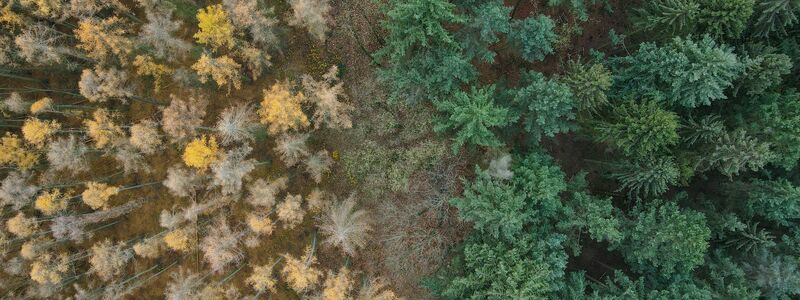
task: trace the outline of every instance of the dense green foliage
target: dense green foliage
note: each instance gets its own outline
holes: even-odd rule
[[[552,137],[559,133],[567,132],[573,129],[574,125],[570,121],[576,118],[573,111],[574,103],[574,94],[570,88],[554,79],[549,79],[540,73],[532,71],[522,75],[520,87],[514,91],[513,101],[519,108],[522,114],[522,119],[525,125],[525,130],[529,132],[535,141],[539,141],[543,137]]]
[[[554,32],[555,25],[549,17],[541,15],[536,17],[530,17],[523,20],[514,20],[511,30],[508,36],[509,41],[519,50],[522,57],[530,62],[543,60],[546,55],[553,53],[553,43],[555,43],[558,37]]]
[[[440,132],[452,129],[457,131],[452,148],[456,153],[465,143],[494,147],[502,145],[502,143],[491,130],[496,127],[503,127],[514,121],[507,108],[498,107],[494,102],[495,87],[491,86],[479,89],[473,86],[470,93],[459,91],[451,98],[447,100],[434,102],[435,107],[447,115],[446,119],[441,120],[435,125],[434,130]]]
[[[726,99],[725,90],[733,85],[733,81],[742,73],[743,67],[737,56],[730,47],[718,44],[708,36],[698,40],[675,38],[671,42],[660,47],[653,43],[643,43],[634,55],[614,59],[615,71],[615,81],[621,95],[634,96],[642,96],[649,95],[662,99],[669,104],[692,108],[704,105],[710,105],[712,101]]]
[[[470,223],[473,229],[454,251],[449,263],[424,282],[433,294],[448,299],[786,299],[800,297],[800,274],[797,257],[800,253],[800,149],[800,49],[800,0],[657,0],[628,3],[600,13],[586,8],[600,1],[570,0],[546,1],[549,9],[528,15],[528,2],[511,6],[500,1],[456,0],[458,17],[443,22],[458,44],[439,47],[473,66],[471,76],[461,76],[467,64],[454,64],[451,78],[463,78],[434,102],[441,112],[440,133],[454,136],[460,150],[461,142],[486,146],[466,153],[480,157],[474,169],[462,177],[464,190],[451,201],[461,220]],[[593,14],[630,12],[630,28],[603,28],[608,40],[596,42]],[[441,72],[419,73],[419,77],[442,81]],[[504,115],[506,121],[486,122],[490,116]],[[491,93],[477,86],[497,87]],[[589,52],[591,60],[580,60]]]

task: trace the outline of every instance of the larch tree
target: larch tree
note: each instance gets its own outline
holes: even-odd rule
[[[221,159],[221,154],[215,137],[209,137],[204,135],[195,139],[185,147],[182,158],[184,162],[187,166],[195,168],[202,172],[208,169],[213,164]]]
[[[144,154],[154,154],[157,150],[161,148],[162,144],[161,136],[158,131],[158,124],[150,120],[144,120],[129,127],[130,133],[129,143]]]
[[[14,165],[19,169],[24,171],[30,169],[38,162],[39,158],[38,152],[24,144],[24,141],[15,134],[7,132],[0,140],[0,164],[5,165]]]
[[[266,52],[247,43],[238,49],[237,55],[243,62],[245,66],[250,72],[253,81],[257,80],[260,75],[264,72],[264,69],[269,68],[272,64],[270,55]]]
[[[217,121],[215,128],[221,139],[221,144],[228,145],[235,143],[243,143],[253,141],[257,125],[257,116],[252,106],[247,104],[240,104],[226,108],[220,115]]]
[[[273,275],[275,264],[277,263],[270,261],[263,265],[259,265],[251,264],[252,271],[250,276],[246,279],[246,283],[259,293],[267,291],[273,293],[277,292],[277,281]]]
[[[25,141],[39,149],[44,147],[53,135],[57,133],[61,127],[61,124],[54,120],[45,121],[37,118],[27,118],[21,128],[22,135]]]
[[[81,197],[84,203],[95,210],[102,209],[104,210],[109,208],[109,204],[110,198],[120,192],[120,188],[115,186],[110,186],[104,183],[94,182],[88,182],[86,185],[86,189],[82,192]]]
[[[306,143],[311,135],[307,133],[299,133],[297,134],[282,134],[276,141],[275,151],[280,154],[282,160],[286,166],[291,167],[295,165],[310,154]]]
[[[48,216],[53,215],[64,210],[68,207],[69,201],[72,196],[71,194],[62,192],[57,189],[53,189],[55,190],[46,191],[37,196],[34,202],[34,207],[43,214]]]
[[[171,94],[171,101],[169,106],[163,108],[162,115],[162,128],[166,134],[170,137],[173,142],[183,141],[195,137],[197,128],[201,126],[206,113],[206,108],[208,104],[207,100],[202,97],[188,97],[187,100]]]
[[[121,12],[129,12],[128,8],[118,0],[71,0],[69,10],[70,15],[76,18],[86,18],[95,15],[104,9],[110,9],[117,10]]]
[[[151,76],[153,79],[154,91],[158,92],[161,88],[164,82],[174,71],[173,69],[166,65],[157,63],[152,57],[145,55],[137,55],[133,62],[133,66],[136,67],[136,74],[143,76]]]
[[[286,228],[291,229],[302,223],[305,213],[301,205],[302,201],[302,195],[294,195],[288,194],[283,201],[277,205],[276,210],[277,219],[283,222],[283,227]]]
[[[190,43],[183,40],[175,36],[176,32],[180,29],[182,22],[171,18],[172,11],[154,11],[150,10],[146,12],[147,21],[141,28],[139,32],[138,41],[140,44],[152,47],[154,56],[159,58],[176,57],[184,57],[191,47]]]
[[[18,211],[29,204],[30,204],[40,189],[40,188],[28,182],[30,178],[30,174],[16,171],[10,171],[0,183],[0,207],[9,206],[15,211]]]
[[[370,278],[365,280],[361,286],[357,295],[355,298],[357,300],[395,300],[402,299],[395,294],[391,289],[389,289],[385,279],[379,277],[377,278]]]
[[[195,191],[203,185],[203,177],[191,170],[187,169],[177,163],[167,169],[167,176],[162,183],[162,184],[169,189],[170,193],[178,197],[186,197],[194,195]]]
[[[87,130],[88,135],[94,142],[96,148],[101,149],[123,143],[126,139],[125,133],[120,125],[115,124],[113,118],[116,116],[104,109],[98,109],[93,114],[93,119],[84,120],[83,123]]]
[[[218,218],[210,228],[208,233],[202,240],[200,245],[206,260],[210,265],[212,271],[219,273],[228,265],[237,263],[244,259],[244,253],[241,251],[239,243],[244,233],[232,230],[224,218]]]
[[[305,128],[310,125],[308,118],[303,111],[301,104],[307,99],[302,92],[294,93],[290,91],[288,82],[279,82],[272,85],[271,89],[263,91],[264,96],[258,111],[261,123],[267,125],[269,134],[277,134],[286,132],[290,130],[297,130]]]
[[[79,22],[79,26],[75,31],[75,35],[79,42],[77,48],[86,51],[88,57],[103,62],[107,62],[114,58],[118,59],[122,64],[126,64],[128,60],[128,55],[133,48],[133,41],[129,36],[131,26],[125,21],[116,16],[112,16],[101,20],[90,18],[83,19]]]
[[[0,104],[0,108],[6,111],[17,114],[24,114],[28,112],[31,105],[31,103],[22,98],[19,92],[14,91],[10,93]]]
[[[211,79],[216,83],[218,87],[227,87],[228,92],[229,94],[232,88],[241,89],[241,82],[240,73],[241,65],[226,55],[218,57],[211,57],[208,53],[203,53],[199,59],[192,67],[198,75],[201,82],[206,83]]]
[[[224,47],[233,48],[235,42],[233,34],[234,30],[233,25],[231,24],[227,14],[220,3],[215,5],[211,5],[205,8],[198,10],[196,17],[197,17],[199,30],[194,36],[199,44],[206,44],[210,46],[214,49],[218,49]]]
[[[269,182],[263,179],[257,179],[248,186],[249,195],[246,200],[249,203],[254,206],[267,208],[268,209],[273,207],[277,201],[277,195],[288,187],[288,177],[281,177]]]
[[[32,235],[37,231],[39,227],[39,223],[35,218],[31,217],[26,217],[23,212],[18,212],[15,216],[6,220],[5,225],[7,231],[13,234],[18,237],[23,238],[28,237]]]
[[[80,94],[85,97],[91,102],[105,102],[111,99],[119,99],[124,103],[130,98],[134,97],[134,87],[129,74],[125,71],[113,67],[105,68],[98,66],[93,70],[89,69],[84,69],[81,74],[81,80],[78,82]]]
[[[289,25],[305,27],[311,35],[313,37],[320,42],[324,42],[326,38],[326,33],[329,31],[327,18],[331,10],[331,6],[328,0],[288,0],[289,3],[292,9],[292,13],[289,17],[288,21]]]
[[[62,280],[66,277],[70,267],[70,258],[65,254],[57,255],[45,254],[31,264],[30,277],[31,279],[40,284],[60,284]]]
[[[269,236],[273,231],[274,227],[272,221],[267,214],[257,212],[248,214],[245,221],[249,229],[259,235]]]
[[[325,237],[322,244],[337,248],[348,255],[355,256],[358,251],[366,245],[371,230],[370,219],[367,211],[362,209],[355,209],[356,201],[352,195],[344,201],[331,205],[320,218],[321,225],[319,225],[320,231]]]
[[[211,164],[211,169],[213,173],[213,177],[211,182],[211,186],[220,186],[223,194],[229,195],[241,192],[243,181],[254,168],[255,170],[256,160],[246,158],[253,149],[249,146],[245,145],[228,151],[223,155],[221,159]]]
[[[325,280],[323,284],[322,298],[328,300],[342,300],[351,299],[349,294],[353,289],[354,285],[354,281],[351,275],[351,271],[345,267],[341,267],[336,273],[329,271],[327,272]]]
[[[312,288],[319,283],[323,274],[316,268],[317,260],[311,247],[307,247],[305,250],[303,255],[299,257],[295,257],[287,253],[287,254],[282,255],[285,261],[281,272],[283,275],[285,280],[294,291],[301,293]]]
[[[311,176],[311,177],[315,182],[320,183],[322,180],[322,176],[329,171],[334,162],[330,156],[328,150],[321,150],[307,157],[303,161],[305,168],[306,173]]]
[[[321,81],[317,81],[308,75],[304,75],[302,79],[302,83],[309,96],[308,100],[315,104],[315,111],[312,117],[314,122],[315,128],[320,128],[324,123],[328,128],[341,129],[347,129],[352,127],[352,122],[349,114],[353,110],[352,106],[339,100],[345,97],[343,84],[338,78],[338,67],[334,65],[323,75]]]
[[[107,239],[93,245],[91,249],[91,255],[89,259],[89,262],[91,266],[90,272],[97,275],[101,279],[106,282],[121,274],[124,268],[133,258],[133,253],[130,249],[126,249],[126,245],[122,242],[114,243]]]

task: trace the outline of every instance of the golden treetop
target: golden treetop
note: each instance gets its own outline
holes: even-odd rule
[[[42,98],[30,105],[30,110],[32,114],[37,114],[45,112],[51,109],[53,104],[53,100],[48,97],[44,97]]]
[[[246,279],[246,283],[250,285],[253,289],[260,292],[265,291],[276,292],[276,281],[273,275],[273,271],[274,263],[270,261],[267,264],[259,266],[255,265],[252,265],[253,270],[250,276]]]
[[[314,267],[316,263],[316,258],[312,252],[311,247],[307,247],[304,252],[304,255],[298,258],[288,254],[284,254],[283,257],[285,261],[282,271],[285,280],[293,290],[300,293],[312,287],[318,283],[322,275],[321,271]]]
[[[214,58],[205,53],[204,53],[192,67],[197,73],[200,76],[199,79],[202,83],[206,83],[210,77],[220,87],[228,86],[228,92],[230,92],[232,86],[237,89],[241,89],[241,81],[239,72],[241,67],[242,66],[226,55],[220,57]]]
[[[78,48],[86,51],[89,57],[97,60],[104,61],[108,59],[113,53],[123,64],[126,63],[126,57],[129,51],[133,49],[133,42],[127,37],[129,25],[116,15],[108,18],[99,20],[92,18],[87,18],[83,19],[79,22],[79,26],[75,31],[75,35],[79,41]]]
[[[95,146],[99,149],[101,149],[124,138],[124,132],[121,127],[117,125],[113,122],[112,116],[106,109],[98,109],[93,113],[94,119],[92,120],[84,120],[84,124],[87,128],[88,134],[95,142]]]
[[[253,232],[264,235],[270,235],[273,230],[273,224],[271,220],[267,215],[257,214],[249,214],[246,219],[246,222],[248,226]]]
[[[68,199],[71,197],[67,194],[63,193],[57,189],[53,189],[55,190],[45,192],[39,195],[36,199],[34,203],[35,208],[40,211],[44,214],[49,216],[54,214],[59,211],[66,209],[68,205]]]
[[[228,47],[230,48],[234,46],[233,32],[234,28],[228,19],[227,14],[219,3],[199,10],[196,16],[197,17],[199,30],[194,36],[197,39],[198,43],[210,45],[212,48],[217,49],[221,47]]]
[[[44,146],[48,138],[55,134],[62,126],[54,120],[45,121],[35,118],[29,118],[24,123],[21,129],[24,139],[29,143],[39,148]]]
[[[133,64],[136,68],[136,74],[144,76],[153,76],[154,80],[154,89],[156,92],[159,91],[164,80],[165,76],[169,75],[173,73],[173,69],[164,64],[159,64],[154,61],[152,57],[145,55],[137,55],[134,60]]]
[[[104,209],[108,208],[108,202],[111,197],[119,193],[119,188],[114,186],[110,186],[106,184],[102,183],[94,182],[88,182],[84,191],[81,196],[82,196],[83,202],[89,206],[93,209]]]
[[[180,228],[171,231],[165,235],[163,239],[166,245],[172,250],[177,251],[186,252],[192,248],[190,231],[184,228]]]
[[[12,164],[18,166],[22,171],[27,170],[34,166],[38,160],[39,156],[33,151],[28,150],[24,145],[23,141],[17,135],[7,132],[0,140],[0,165],[5,165]]]
[[[291,130],[301,129],[309,126],[310,122],[302,109],[301,104],[305,101],[305,97],[302,92],[294,94],[290,93],[288,81],[280,83],[275,83],[270,90],[264,90],[264,97],[261,103],[261,107],[258,111],[262,123],[268,125],[268,131],[272,134],[282,133]]]
[[[11,218],[6,221],[6,230],[11,233],[19,237],[27,237],[31,235],[38,229],[38,225],[37,221],[33,218],[28,218],[20,211],[16,216]]]
[[[207,170],[210,165],[220,159],[219,147],[216,141],[216,138],[212,136],[210,137],[203,135],[202,137],[196,138],[186,146],[183,155],[184,163],[188,166],[196,168],[202,171]]]

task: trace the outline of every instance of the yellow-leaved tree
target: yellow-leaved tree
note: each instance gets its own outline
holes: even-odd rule
[[[154,79],[154,89],[156,92],[159,91],[166,76],[167,76],[173,73],[173,69],[163,64],[159,64],[154,61],[152,57],[145,55],[138,55],[134,60],[133,64],[136,68],[136,74],[144,76],[152,76]]]
[[[119,193],[120,189],[117,187],[108,185],[103,183],[93,182],[88,182],[86,185],[86,189],[81,195],[84,203],[96,210],[99,209],[104,209],[108,208],[108,202],[111,197]]]
[[[29,143],[38,148],[42,148],[50,137],[60,129],[61,125],[57,122],[53,120],[49,121],[45,121],[35,118],[29,118],[24,123],[21,129],[24,139]]]
[[[15,165],[23,171],[28,170],[34,166],[38,161],[39,155],[35,152],[28,149],[24,146],[23,140],[15,134],[6,132],[5,136],[0,139],[0,165]]]
[[[67,194],[63,193],[57,189],[50,191],[44,192],[37,197],[34,203],[35,208],[41,212],[46,215],[52,215],[67,208],[68,204],[68,199],[71,197]]]
[[[127,55],[133,49],[134,42],[127,36],[131,27],[128,23],[116,16],[104,19],[86,18],[81,20],[78,27],[75,31],[75,35],[80,43],[76,47],[87,52],[87,56],[98,61],[108,61],[111,57],[116,56],[122,64],[127,64]]]
[[[284,279],[293,290],[299,293],[302,293],[316,285],[320,280],[323,273],[314,266],[318,263],[311,247],[307,247],[304,252],[303,256],[297,258],[287,253],[283,255],[285,262],[281,272],[284,276]]]
[[[241,82],[240,73],[241,65],[229,57],[225,55],[215,58],[205,53],[204,53],[192,67],[196,71],[199,76],[199,80],[203,83],[207,83],[210,77],[219,87],[223,87],[227,86],[229,93],[232,86],[239,90],[241,87]]]
[[[310,123],[307,116],[303,111],[301,105],[305,101],[305,97],[302,92],[294,93],[290,91],[288,82],[278,82],[273,85],[270,90],[263,90],[264,96],[261,107],[258,111],[261,123],[268,125],[268,130],[270,134],[279,134],[291,130],[296,130],[308,127]]]
[[[204,171],[208,169],[210,165],[220,159],[219,147],[215,137],[209,137],[205,135],[195,139],[186,146],[183,155],[183,160],[186,165]]]
[[[197,17],[199,30],[194,36],[200,44],[207,44],[216,49],[223,47],[233,48],[234,44],[233,32],[234,28],[228,19],[227,14],[219,3],[199,10],[196,16]]]
[[[117,143],[125,139],[125,134],[122,128],[114,123],[111,115],[106,109],[98,109],[93,113],[94,119],[92,120],[84,120],[83,124],[87,127],[88,135],[94,140],[96,148],[101,149],[111,144]]]

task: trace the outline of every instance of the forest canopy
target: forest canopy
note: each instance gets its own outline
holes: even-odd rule
[[[14,299],[797,299],[800,291],[800,0],[341,0],[0,0],[0,297]]]

